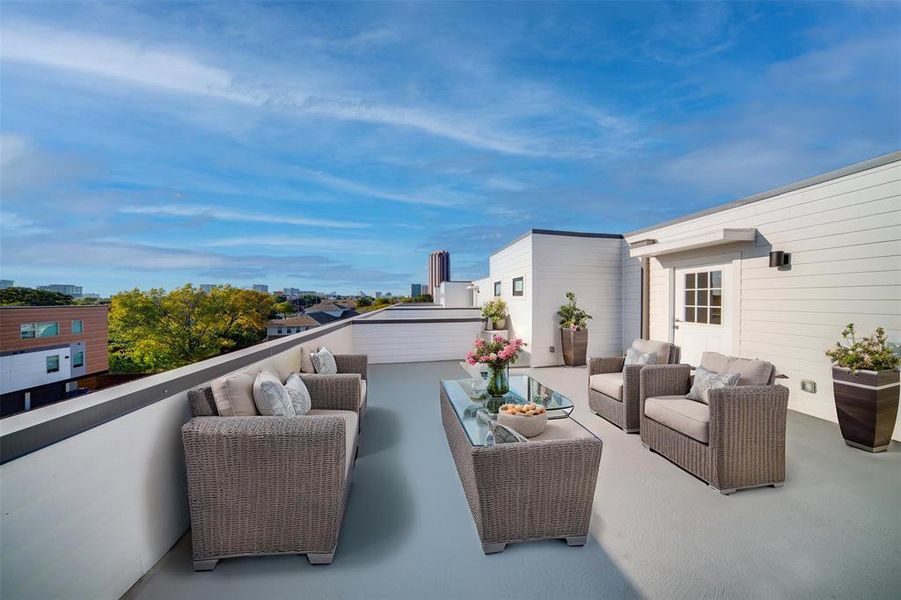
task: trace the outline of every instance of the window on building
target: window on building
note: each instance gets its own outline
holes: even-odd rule
[[[48,337],[59,336],[59,322],[37,322],[35,323],[26,323],[20,324],[20,339],[26,339]]]
[[[49,375],[49,373],[59,372],[60,368],[59,361],[60,363],[60,358],[58,355],[46,356],[46,371]]]
[[[80,367],[84,366],[84,351],[77,351],[73,353],[72,360],[72,367]]]
[[[84,326],[83,320],[72,320],[71,325],[71,330],[73,334],[78,334],[83,332]]]
[[[501,281],[497,281],[495,282],[494,283],[494,296],[496,297],[500,297],[501,295]]]
[[[282,328],[277,328],[277,334],[282,334]]]
[[[513,278],[513,289],[512,296],[524,296],[524,277]]]
[[[722,321],[722,302],[723,298],[722,279],[722,271],[712,271],[685,274],[684,322],[720,325]]]

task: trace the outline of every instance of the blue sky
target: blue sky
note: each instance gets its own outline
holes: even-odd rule
[[[31,3],[3,2],[0,45],[0,272],[19,284],[74,283],[103,294],[133,287],[172,287],[187,282],[258,283],[324,290],[409,292],[409,282],[425,281],[427,251],[443,247],[451,252],[454,279],[484,276],[490,252],[531,227],[621,233],[901,148],[901,3],[682,4],[445,4]]]

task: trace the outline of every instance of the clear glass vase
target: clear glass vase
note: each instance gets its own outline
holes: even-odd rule
[[[509,386],[508,369],[507,365],[499,366],[493,365],[489,365],[489,376],[487,384],[487,390],[490,395],[494,397],[499,397],[505,395],[509,390]]]

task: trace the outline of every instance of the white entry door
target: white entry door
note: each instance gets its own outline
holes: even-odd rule
[[[681,348],[681,362],[697,366],[704,351],[714,351],[729,355],[732,351],[732,332],[734,299],[731,293],[733,289],[731,264],[721,264],[708,266],[679,268],[675,269],[674,326],[674,343]]]

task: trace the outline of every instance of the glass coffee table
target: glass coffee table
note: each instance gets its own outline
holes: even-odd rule
[[[488,412],[480,379],[444,380],[439,385],[441,416],[448,444],[485,554],[503,551],[507,544],[542,539],[564,539],[571,546],[584,545],[588,531],[603,441],[574,419],[568,417],[574,404],[566,397],[526,375],[512,375],[510,379],[510,391],[503,400],[512,403],[536,402],[546,406],[549,420],[545,431],[523,442],[486,444],[489,423],[497,416]]]
[[[490,397],[484,390],[484,385],[479,386],[479,379],[468,378],[456,380],[445,380],[441,382],[443,388],[461,423],[473,445],[484,446],[488,428],[488,423],[498,415],[488,412],[486,404]],[[574,408],[570,399],[529,376],[524,374],[514,374],[509,377],[510,390],[503,398],[504,403],[517,404],[533,403],[542,405],[546,408],[549,420],[563,419],[568,417]]]

